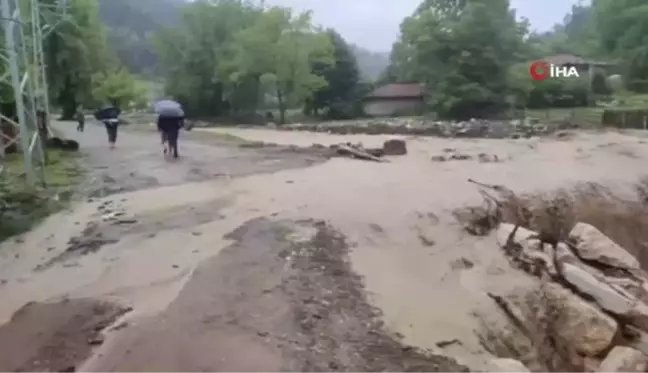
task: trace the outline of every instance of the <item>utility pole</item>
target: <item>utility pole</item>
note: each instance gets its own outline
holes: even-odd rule
[[[14,135],[3,134],[0,126],[0,161],[4,156],[4,150],[9,146],[19,142],[24,161],[25,172],[28,183],[33,186],[45,186],[44,170],[45,164],[44,133],[39,130],[39,118],[45,117],[44,128],[49,128],[50,109],[43,44],[47,37],[59,23],[67,19],[67,0],[59,0],[45,4],[40,0],[0,0],[0,19],[4,33],[4,47],[0,52],[0,61],[4,66],[4,73],[0,78],[0,83],[9,86],[13,94],[16,113],[15,117],[10,117],[0,112],[0,119],[15,128]],[[43,17],[46,13],[49,17],[47,21]]]

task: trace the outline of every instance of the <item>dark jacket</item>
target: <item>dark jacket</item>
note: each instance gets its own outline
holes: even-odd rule
[[[166,117],[159,116],[157,122],[158,130],[168,133],[173,132],[178,132],[182,128],[183,124],[184,118],[180,117],[170,117],[164,116]]]

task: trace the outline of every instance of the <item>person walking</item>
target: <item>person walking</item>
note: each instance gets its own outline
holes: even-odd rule
[[[75,117],[78,123],[77,130],[79,132],[84,132],[85,119],[85,115],[84,114],[81,106],[79,106],[75,114]]]
[[[169,99],[165,99],[155,103],[155,110],[158,115],[157,126],[160,133],[165,155],[171,154],[174,158],[178,158],[178,139],[180,130],[184,125],[185,114],[180,103]]]
[[[159,115],[158,118],[157,125],[162,137],[162,141],[166,144],[164,151],[164,155],[172,155],[172,157],[177,159],[179,157],[178,150],[178,141],[180,129],[183,127],[184,118],[179,116],[171,116]]]
[[[100,121],[104,123],[107,132],[109,145],[110,149],[114,150],[117,139],[119,124],[119,118],[120,110],[115,107],[106,107],[100,110],[95,113],[95,118]]]
[[[110,149],[113,150],[115,149],[117,139],[119,124],[119,118],[109,118],[104,120],[104,123],[107,131],[109,146]]]

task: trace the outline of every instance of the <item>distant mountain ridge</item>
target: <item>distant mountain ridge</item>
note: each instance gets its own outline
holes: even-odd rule
[[[183,0],[98,0],[100,17],[106,29],[109,42],[121,62],[134,73],[145,75],[155,75],[158,61],[152,42],[153,35],[163,26],[170,26],[179,24],[181,7],[187,3]]]
[[[144,75],[155,75],[158,63],[158,59],[152,43],[152,37],[162,26],[173,26],[179,24],[182,6],[188,3],[184,0],[98,0],[101,19],[105,26],[110,44],[122,63],[134,73]],[[375,53],[355,45],[350,45],[357,59],[359,68],[365,79],[374,80],[385,70],[389,62],[389,53]]]
[[[364,78],[371,80],[375,80],[385,71],[389,64],[390,58],[390,53],[386,52],[373,52],[356,45],[351,44],[352,50],[357,60],[359,68]]]

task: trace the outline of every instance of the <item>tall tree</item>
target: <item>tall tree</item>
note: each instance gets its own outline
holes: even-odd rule
[[[216,2],[205,0],[199,0],[187,6],[183,11],[181,27],[163,30],[156,39],[156,43],[166,81],[166,92],[185,104],[187,111],[195,115],[219,116],[227,113],[233,105],[234,109],[242,107],[256,107],[258,93],[255,92],[255,79],[239,73],[236,80],[230,78],[232,74],[238,70],[238,66],[235,62],[236,54],[236,34],[253,24],[260,14],[260,9],[236,0],[223,0]]]
[[[260,75],[262,83],[276,98],[280,114],[280,122],[285,123],[285,113],[288,107],[301,104],[316,91],[326,87],[327,83],[324,77],[313,72],[311,66],[316,63],[329,64],[334,63],[332,56],[333,50],[330,39],[326,34],[317,31],[312,25],[310,13],[304,13],[294,16],[288,8],[273,7],[265,11],[253,25],[238,33],[236,46],[237,52],[236,65],[238,69],[232,76],[232,81],[238,81],[242,75]]]
[[[414,14],[403,23],[401,44],[407,48],[406,60],[413,76],[423,80],[428,90],[428,100],[433,110],[441,117],[462,119],[493,114],[504,109],[507,105],[507,96],[510,92],[509,81],[509,70],[522,52],[523,38],[526,32],[525,25],[516,21],[514,12],[510,9],[508,0],[425,0]]]
[[[623,76],[626,87],[632,91],[648,92],[648,3],[640,0],[619,0],[615,1],[605,0],[594,0],[593,5],[598,33],[602,46],[607,53],[617,57],[622,62]]]
[[[110,67],[116,63],[109,50],[103,28],[99,21],[97,0],[70,0],[68,3],[71,19],[59,25],[48,37],[44,43],[44,49],[48,76],[49,86],[54,103],[62,108],[63,118],[68,119],[72,118],[79,103],[92,103],[92,75],[97,72],[107,71]],[[48,0],[51,4],[56,1]]]
[[[308,108],[312,109],[316,115],[319,110],[326,108],[328,109],[328,116],[336,119],[350,115],[358,93],[358,86],[360,79],[360,74],[356,58],[351,48],[342,37],[342,36],[330,28],[326,33],[330,39],[333,47],[333,65],[327,62],[316,61],[313,63],[312,70],[314,74],[324,77],[327,83],[327,86],[315,91],[308,103]]]

